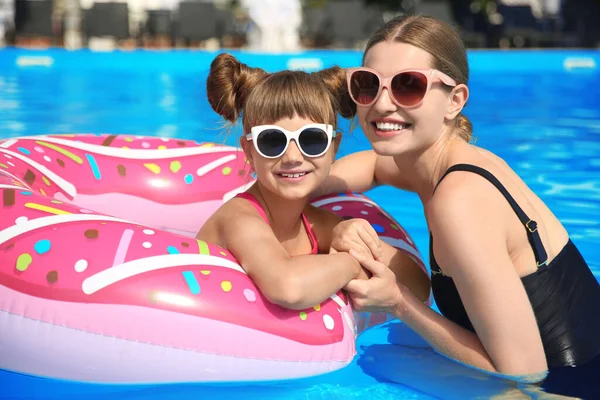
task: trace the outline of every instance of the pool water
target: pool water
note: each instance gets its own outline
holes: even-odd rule
[[[600,277],[600,100],[598,92],[600,85],[600,53],[567,51],[511,52],[480,51],[469,54],[471,64],[470,99],[464,113],[472,120],[477,144],[502,156],[562,221],[596,276]],[[0,55],[0,137],[55,133],[102,133],[152,135],[237,144],[236,129],[227,137],[221,118],[211,110],[206,99],[205,82],[210,62],[216,53],[186,51],[156,52],[145,51],[104,53],[5,49]],[[0,398],[21,399],[51,399],[67,397],[137,399],[230,397],[296,399],[384,399],[473,398],[508,397],[534,389],[522,388],[520,392],[500,380],[477,375],[425,349],[425,345],[400,323],[395,322],[368,331],[358,338],[359,354],[351,365],[340,371],[314,378],[286,382],[255,384],[132,386],[90,385],[34,378],[0,371]],[[376,188],[367,194],[397,219],[409,232],[423,253],[427,254],[428,231],[417,196],[390,188]],[[360,64],[360,53],[349,51],[317,51],[290,55],[265,55],[235,52],[242,60],[270,71],[290,67],[312,69],[338,64],[344,68]],[[358,128],[349,133],[349,122],[341,120],[344,135],[339,156],[370,147]]]

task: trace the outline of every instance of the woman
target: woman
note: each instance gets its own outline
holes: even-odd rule
[[[329,173],[341,137],[336,128],[336,119],[345,81],[345,73],[336,67],[311,74],[300,71],[285,71],[269,74],[260,69],[248,67],[229,54],[220,54],[213,60],[207,82],[207,95],[212,108],[225,119],[233,123],[242,118],[244,135],[240,139],[247,160],[257,177],[256,183],[245,192],[238,195],[219,208],[200,229],[197,238],[217,245],[229,250],[268,300],[283,307],[299,310],[316,306],[334,294],[353,279],[367,277],[359,263],[346,252],[329,254],[333,227],[342,220],[331,212],[311,206],[309,202],[309,194],[324,181]],[[429,278],[412,259],[389,245],[383,245],[381,260],[394,270],[400,282],[411,287],[424,302],[429,297]]]
[[[393,274],[372,258],[354,253],[361,264],[374,274],[369,281],[352,281],[346,286],[357,308],[391,312],[420,334],[436,351],[473,367],[534,382],[544,380],[545,390],[578,396],[582,380],[590,388],[592,376],[600,377],[600,320],[596,316],[600,301],[600,286],[565,229],[548,208],[509,167],[502,159],[490,152],[470,144],[472,125],[461,112],[469,96],[466,52],[459,35],[452,27],[438,20],[421,15],[393,19],[381,27],[369,40],[363,58],[363,67],[348,71],[348,91],[362,128],[374,150],[350,155],[338,160],[320,192],[364,191],[376,184],[387,184],[417,193],[423,205],[430,233],[430,258],[433,294],[442,316],[418,301],[410,290],[395,285]],[[348,221],[337,226],[333,248],[349,251],[359,231],[369,229],[364,222]],[[585,395],[600,398],[598,387]]]

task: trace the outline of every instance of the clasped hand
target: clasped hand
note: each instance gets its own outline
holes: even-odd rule
[[[366,277],[361,276],[349,282],[344,289],[348,294],[355,308],[360,311],[377,312],[393,312],[402,301],[402,292],[395,275],[384,263],[383,245],[377,234],[369,222],[363,219],[351,219],[339,223],[334,229],[331,247],[333,251],[342,252],[349,252],[362,266],[367,273]]]

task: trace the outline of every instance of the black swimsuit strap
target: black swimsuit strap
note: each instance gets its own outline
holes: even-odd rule
[[[438,182],[435,188],[439,185],[444,178],[450,173],[454,171],[465,171],[477,174],[485,178],[497,188],[506,199],[524,226],[536,260],[538,268],[547,264],[547,254],[541,240],[537,227],[537,223],[529,218],[506,189],[495,176],[488,171],[480,167],[469,164],[456,164],[449,168]]]

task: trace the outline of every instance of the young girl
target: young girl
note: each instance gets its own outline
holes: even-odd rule
[[[309,195],[328,177],[341,137],[335,128],[340,94],[345,90],[345,72],[337,67],[311,74],[299,71],[285,71],[269,74],[241,63],[230,54],[221,54],[212,62],[207,84],[207,95],[212,108],[230,122],[235,122],[241,115],[244,135],[239,140],[257,180],[253,186],[224,204],[202,227],[197,238],[227,248],[269,301],[287,308],[302,309],[313,306],[326,299],[355,278],[367,278],[365,273],[358,262],[346,252],[330,252],[333,228],[341,221],[335,214],[308,205]],[[382,244],[380,260],[393,270],[398,280],[412,289],[423,302],[429,297],[429,279],[411,259],[390,246]]]
[[[501,158],[486,150],[470,144],[472,125],[461,112],[469,96],[467,84],[469,70],[465,49],[458,33],[444,22],[423,15],[392,19],[373,34],[364,53],[363,67],[348,71],[348,86],[359,122],[374,150],[350,155],[335,163],[331,176],[321,191],[366,190],[376,183],[384,183],[417,193],[422,202],[430,233],[430,258],[433,294],[442,316],[419,302],[410,290],[397,285],[394,277],[379,263],[361,255],[356,257],[374,274],[368,281],[353,281],[346,287],[357,309],[388,310],[421,335],[439,352],[466,364],[501,374],[526,375],[529,380],[544,380],[543,387],[549,392],[589,398],[600,398],[600,325],[597,315],[600,304],[600,286],[563,225],[543,202]],[[343,231],[339,225],[340,237],[354,236],[355,229]]]

